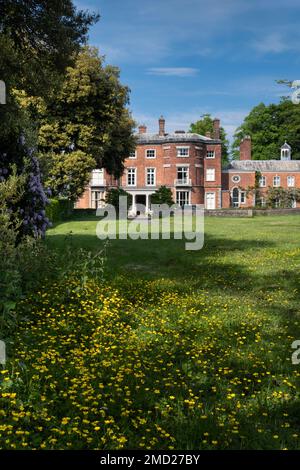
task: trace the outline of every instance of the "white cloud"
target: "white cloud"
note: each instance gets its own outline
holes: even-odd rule
[[[290,49],[293,49],[294,45],[286,42],[282,36],[278,33],[271,33],[253,42],[253,45],[256,50],[261,53],[281,53],[286,51]]]
[[[198,72],[199,71],[195,68],[185,67],[159,67],[155,68],[148,68],[147,73],[151,75],[166,76],[171,77],[169,76],[178,77],[186,77],[195,76]]]

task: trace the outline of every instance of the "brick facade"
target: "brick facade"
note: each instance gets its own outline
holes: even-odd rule
[[[157,134],[148,134],[146,126],[140,125],[138,131],[136,153],[125,160],[125,171],[119,182],[113,182],[114,185],[118,185],[133,196],[133,205],[143,203],[149,211],[151,207],[151,196],[160,186],[164,185],[171,189],[174,201],[180,204],[206,204],[206,196],[209,200],[210,209],[221,208],[221,142],[219,138],[219,129],[220,121],[216,119],[214,123],[214,137],[187,133],[183,131],[177,131],[171,134],[165,133],[165,119],[160,117]],[[83,195],[76,204],[77,209],[100,206],[99,199],[103,200],[106,190],[112,186],[111,178],[105,170],[101,185],[99,181],[91,182]],[[99,194],[95,198],[95,193]],[[209,173],[207,177],[207,169]]]
[[[246,137],[241,143],[240,156],[240,160],[231,162],[222,172],[222,189],[229,191],[230,197],[230,206],[247,208],[255,206],[265,205],[269,188],[279,187],[285,189],[295,189],[300,188],[300,161],[291,159],[291,148],[286,142],[281,148],[280,159],[268,160],[251,160],[251,141],[250,137]],[[258,200],[255,200],[254,191],[247,192],[247,189],[254,187],[258,182]],[[293,207],[300,207],[299,203],[295,201]]]
[[[207,209],[214,210],[222,208],[239,207],[252,207],[257,204],[252,193],[246,190],[250,187],[254,187],[258,174],[263,177],[265,185],[259,189],[262,205],[269,186],[273,188],[274,182],[283,188],[292,188],[291,182],[295,188],[300,188],[300,161],[291,160],[291,150],[288,144],[284,144],[281,150],[281,160],[251,161],[251,140],[248,135],[242,140],[240,150],[240,160],[231,162],[227,167],[222,169],[222,163],[219,119],[214,119],[213,124],[214,128],[212,137],[209,132],[205,136],[177,131],[168,135],[165,130],[165,119],[161,116],[158,123],[158,134],[148,133],[145,124],[138,127],[136,152],[125,160],[125,172],[118,182],[104,170],[95,170],[90,183],[83,195],[76,203],[76,208],[95,208],[104,204],[104,199],[107,189],[118,186],[124,189],[133,196],[133,212],[138,204],[143,204],[148,212],[151,208],[151,196],[160,186],[164,185],[171,189],[174,201],[180,205],[189,204],[204,204]]]

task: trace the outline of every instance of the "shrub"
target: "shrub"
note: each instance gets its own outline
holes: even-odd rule
[[[17,204],[23,195],[25,181],[24,177],[16,176],[16,169],[13,169],[14,173],[5,180],[0,181],[0,257],[1,261],[0,280],[0,304],[1,326],[3,326],[3,321],[5,321],[9,315],[10,311],[14,308],[15,302],[21,294],[21,283],[20,274],[18,269],[17,256],[18,251],[16,247],[18,230],[21,223],[18,219],[15,212],[9,211],[8,204]]]
[[[73,202],[67,199],[50,199],[49,204],[46,209],[46,214],[49,219],[52,223],[58,222],[66,219],[70,216],[72,215],[74,206]]]
[[[158,189],[157,189],[153,195],[151,195],[151,203],[154,204],[168,204],[169,206],[174,204],[171,189],[166,187],[167,186],[162,186]]]
[[[45,210],[48,200],[46,193],[42,185],[41,176],[38,160],[33,155],[33,150],[27,147],[23,136],[19,137],[11,135],[8,144],[4,138],[1,142],[0,161],[0,181],[4,182],[14,174],[22,177],[23,190],[21,197],[14,197],[6,200],[6,206],[22,223],[17,226],[18,234],[17,241],[19,242],[25,236],[43,237],[50,221],[46,217]],[[10,140],[16,139],[16,143],[12,145]]]
[[[132,203],[132,197],[129,193],[124,190],[120,188],[113,188],[109,190],[108,189],[105,200],[106,203],[111,205],[114,206],[117,212],[119,211],[119,197],[122,196],[126,196],[127,198],[127,210],[128,210]]]
[[[285,189],[281,187],[277,188],[273,188],[269,187],[267,194],[267,205],[272,208],[293,208],[293,202],[296,201],[298,202],[300,199],[300,191],[297,189]]]
[[[39,165],[37,158],[30,156],[25,161],[22,173],[26,176],[26,183],[23,195],[17,207],[13,207],[13,211],[17,210],[22,221],[19,239],[23,236],[33,236],[36,238],[43,237],[49,225],[49,219],[47,218],[45,209],[49,202],[45,192],[41,181],[41,177]]]
[[[21,293],[20,286],[21,282],[17,264],[16,233],[12,226],[8,213],[1,209],[0,218],[0,222],[1,226],[0,231],[0,255],[1,259],[0,282],[0,314],[1,322],[0,326],[3,326],[3,322],[7,320],[10,312],[15,306],[15,301],[20,297]]]

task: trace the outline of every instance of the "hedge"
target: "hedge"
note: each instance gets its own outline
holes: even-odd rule
[[[73,212],[74,207],[74,203],[71,201],[67,199],[50,199],[50,202],[46,209],[46,214],[50,221],[54,223],[57,222],[64,220],[71,216]]]

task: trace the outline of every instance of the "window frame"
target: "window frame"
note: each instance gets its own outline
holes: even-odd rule
[[[208,168],[206,169],[205,178],[206,182],[214,182],[216,181],[215,168]],[[213,176],[212,178],[208,178],[208,172],[213,172]]]
[[[184,165],[180,166],[177,166],[176,169],[176,180],[180,181],[185,182],[187,183],[189,179],[189,166],[185,166]],[[184,177],[179,177],[179,173],[185,173],[186,176]]]
[[[188,146],[176,146],[176,157],[181,158],[189,158],[190,154],[190,147]],[[187,154],[183,155],[181,155],[179,154],[181,150],[187,150]]]
[[[238,184],[241,180],[241,179],[240,175],[234,174],[236,175],[232,175],[231,180],[234,184]],[[236,180],[234,179],[237,178]]]
[[[245,204],[246,202],[246,191],[240,190],[239,194],[240,204]]]
[[[205,193],[205,209],[212,210],[216,209],[216,192],[214,191],[208,191],[206,192]],[[208,195],[213,195],[214,207],[214,209],[212,209],[208,208]]]
[[[156,158],[156,149],[150,148],[151,149],[146,149],[145,152],[145,158],[149,159],[153,159]],[[148,152],[154,152],[154,156],[148,156]]]
[[[135,167],[129,167],[128,169],[127,167],[126,182],[126,186],[131,187],[136,187],[137,179],[137,168]],[[129,181],[129,171],[132,172],[130,171],[134,170],[134,184],[130,184]],[[132,178],[132,173],[131,176]]]
[[[145,182],[146,186],[148,186],[152,187],[156,186],[156,168],[154,167],[148,167],[146,168],[145,169]],[[153,183],[148,183],[149,170],[153,170],[153,174],[152,172],[153,178]]]
[[[128,158],[132,160],[132,159],[136,159],[137,157],[137,151],[136,149],[133,153],[132,151]],[[134,156],[131,155],[134,154]]]
[[[295,176],[293,175],[288,175],[287,178],[287,187],[295,187]],[[289,179],[292,179],[293,180],[293,184],[289,184]]]
[[[191,191],[185,190],[176,190],[176,204],[177,204],[181,207],[183,207],[185,205],[190,205]],[[184,198],[179,197],[180,194],[184,194],[187,195],[187,202],[186,202],[183,204],[181,203],[183,199]]]
[[[207,150],[206,153],[206,159],[215,159],[215,150]],[[211,152],[213,155],[214,156],[208,156]]]
[[[240,205],[240,192],[238,187],[233,187],[231,190],[231,197],[232,207],[234,208],[238,208]]]
[[[266,198],[263,196],[261,196],[259,200],[261,208],[262,207],[266,207]]]
[[[92,189],[91,192],[91,208],[93,209],[97,209],[103,207],[103,205],[104,201],[100,199],[104,199],[105,195],[105,191],[102,191],[98,189]],[[100,195],[98,196],[100,197],[95,197],[96,194]]]
[[[105,183],[104,178],[104,168],[96,169],[92,170],[90,184],[95,187],[96,186],[104,186]]]
[[[277,176],[273,176],[273,187],[280,187],[281,183],[281,179],[279,175],[275,175]],[[275,184],[275,180],[278,180],[279,182],[279,184]]]
[[[266,187],[266,177],[265,175],[261,175],[259,178],[259,187],[263,188]],[[261,180],[265,181],[264,182],[264,184],[261,183]]]

